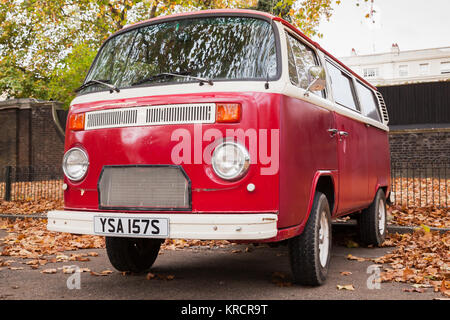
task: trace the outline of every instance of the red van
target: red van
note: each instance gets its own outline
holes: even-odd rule
[[[70,107],[63,158],[65,210],[48,212],[48,230],[105,236],[108,256],[113,266],[120,271],[142,272],[149,269],[155,261],[162,241],[167,238],[200,239],[221,239],[243,242],[288,242],[293,278],[299,284],[320,285],[326,280],[330,260],[331,238],[331,219],[357,212],[362,239],[366,244],[380,245],[386,233],[386,215],[385,204],[390,184],[390,164],[388,137],[388,116],[382,96],[376,89],[283,19],[261,12],[246,10],[210,10],[155,18],[123,28],[105,41]]]

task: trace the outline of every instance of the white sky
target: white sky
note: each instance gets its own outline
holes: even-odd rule
[[[342,0],[341,4],[336,6],[330,21],[322,21],[318,30],[323,34],[323,38],[313,37],[325,50],[338,57],[349,56],[352,48],[355,48],[358,54],[367,54],[385,52],[389,53],[392,43],[398,43],[400,50],[410,50],[430,48],[450,46],[450,0],[374,0],[374,6],[375,12],[374,16],[375,24],[371,23],[370,19],[364,17],[369,12],[370,2],[366,3],[362,0]],[[355,6],[358,1],[360,6]]]

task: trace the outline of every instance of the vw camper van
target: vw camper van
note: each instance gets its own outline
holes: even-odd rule
[[[108,38],[101,47],[76,97],[71,104],[67,121],[63,164],[65,209],[48,213],[48,229],[54,231],[105,236],[107,253],[112,265],[119,271],[143,272],[152,267],[164,238],[221,239],[238,242],[265,243],[287,242],[293,279],[299,284],[320,286],[326,279],[330,262],[332,218],[353,214],[357,216],[362,240],[367,244],[381,245],[386,233],[386,198],[389,194],[390,170],[388,135],[388,116],[382,96],[376,89],[288,22],[266,13],[248,10],[209,10],[155,18],[125,27]]]

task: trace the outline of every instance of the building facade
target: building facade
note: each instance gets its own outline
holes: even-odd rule
[[[397,44],[393,44],[390,52],[370,55],[358,55],[353,49],[351,56],[339,58],[348,66],[378,88],[385,99],[390,119],[390,135],[391,159],[393,163],[428,164],[450,164],[450,47],[405,51],[401,51]]]
[[[341,61],[376,86],[394,85],[423,82],[444,81],[450,79],[450,47],[435,48],[418,50],[401,51],[398,44],[393,44],[390,52],[366,55],[358,55],[353,48],[351,56],[339,58]]]

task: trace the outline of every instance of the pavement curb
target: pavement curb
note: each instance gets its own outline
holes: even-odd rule
[[[395,225],[391,225],[387,224],[387,229],[389,233],[400,233],[398,234],[407,233],[414,233],[417,229],[421,229],[421,227],[419,226],[407,226]],[[352,227],[356,227],[357,223],[353,220],[351,220],[347,222],[333,222],[332,225],[335,226],[339,226],[346,227],[344,226]],[[441,233],[445,233],[450,231],[450,228],[446,228],[428,227],[431,231],[438,231]]]
[[[12,220],[29,218],[34,219],[47,219],[47,215],[45,214],[32,214],[28,215],[14,214],[0,214],[0,219],[4,218],[8,219],[12,219]]]

